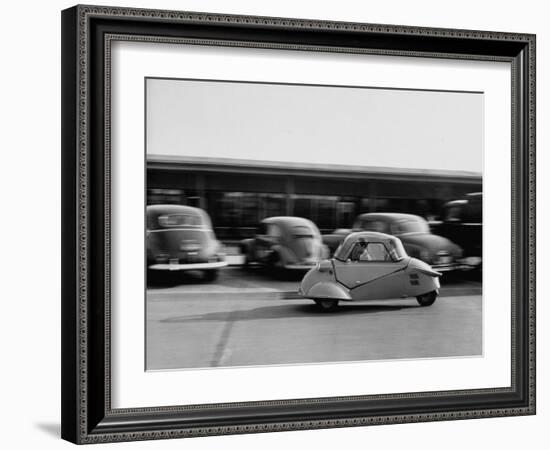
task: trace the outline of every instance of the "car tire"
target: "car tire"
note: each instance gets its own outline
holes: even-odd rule
[[[218,270],[208,270],[204,271],[204,280],[210,282],[212,282],[216,280],[218,276]]]
[[[274,278],[279,280],[284,278],[284,268],[281,263],[280,256],[277,252],[273,252],[269,257],[267,267],[270,276],[274,277]]]
[[[420,306],[425,307],[430,306],[436,301],[437,297],[437,292],[435,291],[431,291],[431,292],[416,297],[417,300]]]
[[[337,300],[324,299],[320,299],[318,300],[314,300],[318,308],[325,312],[335,311],[338,307],[339,301]]]

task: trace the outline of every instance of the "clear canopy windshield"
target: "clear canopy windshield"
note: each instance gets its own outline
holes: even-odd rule
[[[408,256],[400,240],[395,238],[382,242],[390,256],[393,261],[400,261]],[[341,261],[345,261],[350,258],[352,250],[357,241],[348,239],[343,241],[338,247],[334,254],[335,258]]]
[[[401,241],[398,239],[392,239],[388,241],[387,245],[389,253],[393,260],[398,261],[408,256],[403,246]]]

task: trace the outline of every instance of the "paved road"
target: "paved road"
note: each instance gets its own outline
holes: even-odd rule
[[[180,284],[149,288],[147,302],[147,368],[153,370],[164,369],[328,362],[404,358],[420,358],[479,355],[482,350],[482,318],[481,285],[475,282],[458,282],[442,287],[442,295],[432,307],[420,308],[414,299],[343,304],[338,311],[331,313],[320,312],[310,300],[285,298],[285,294],[298,284],[295,280],[267,281],[258,274],[242,277],[238,271],[226,273],[218,283],[210,284],[201,283],[192,278]]]

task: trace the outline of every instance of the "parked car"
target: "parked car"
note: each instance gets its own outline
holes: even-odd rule
[[[440,220],[430,222],[430,227],[433,232],[437,234],[445,237],[460,245],[464,252],[463,262],[468,265],[480,269],[482,261],[482,193],[471,193],[460,199],[454,200],[446,203],[443,207]]]
[[[312,267],[320,260],[328,256],[328,251],[322,242],[321,235],[316,225],[311,221],[305,218],[285,216],[266,218],[260,222],[255,237],[241,241],[241,250],[245,257],[245,265],[258,264],[276,271],[284,270],[306,270]]]
[[[322,310],[331,310],[336,308],[340,301],[357,301],[415,297],[421,306],[431,306],[435,301],[439,292],[439,279],[441,273],[432,269],[429,265],[407,254],[400,239],[387,234],[374,232],[354,232],[346,237],[335,253],[333,258],[322,261],[304,276],[299,291],[300,295],[313,300]]]
[[[146,233],[147,247],[147,266],[149,271],[183,271],[198,270],[203,271],[207,280],[213,280],[217,277],[219,269],[227,265],[221,243],[217,240],[213,231],[210,219],[206,212],[198,208],[179,205],[150,205],[146,207],[147,225]]]
[[[334,233],[323,237],[324,242],[334,249],[350,232],[366,231],[380,232],[398,237],[409,255],[427,263],[439,271],[448,271],[469,268],[461,262],[463,251],[459,246],[447,238],[431,233],[428,223],[422,217],[410,214],[394,213],[367,213],[359,215],[356,219],[352,230],[342,230],[338,233]]]

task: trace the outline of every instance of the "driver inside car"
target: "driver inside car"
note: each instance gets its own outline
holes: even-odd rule
[[[372,260],[372,258],[368,251],[367,247],[367,243],[364,241],[359,241],[355,246],[350,257],[351,261],[368,261]]]

